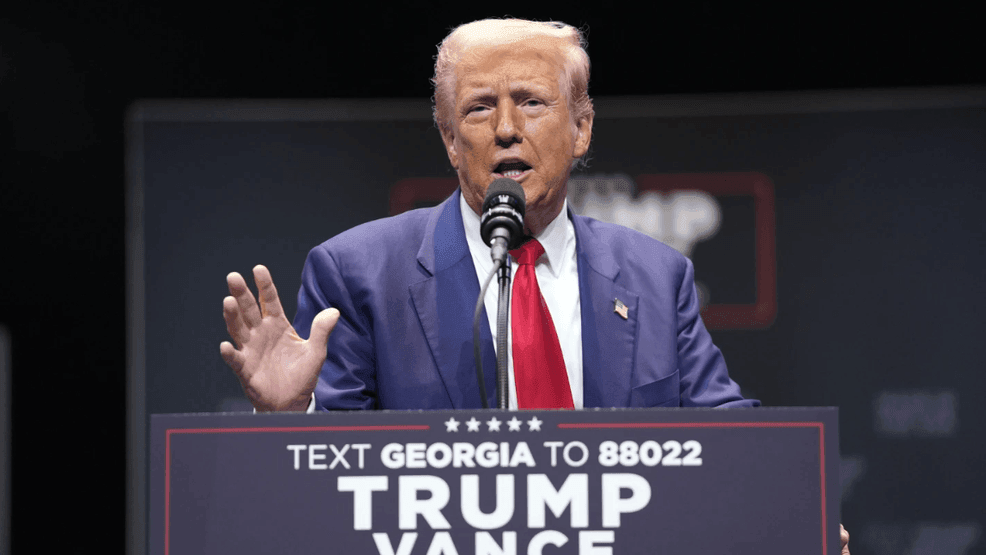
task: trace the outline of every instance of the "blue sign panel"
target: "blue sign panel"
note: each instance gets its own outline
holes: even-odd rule
[[[464,411],[297,414],[156,415],[152,418],[150,554],[331,552],[391,555],[580,553],[585,555],[682,553],[831,554],[838,553],[839,505],[837,409],[831,408],[730,410]]]

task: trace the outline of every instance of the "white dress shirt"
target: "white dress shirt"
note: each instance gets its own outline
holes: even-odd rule
[[[570,384],[574,408],[583,409],[583,385],[580,300],[574,225],[567,217],[567,199],[559,215],[535,238],[541,243],[545,251],[535,264],[535,272],[541,292],[552,318],[559,340]],[[483,243],[480,231],[480,219],[460,194],[460,207],[467,241],[480,284],[484,281],[493,267],[489,246]],[[498,298],[497,282],[495,277],[487,290],[484,302],[495,347],[497,334],[496,321]],[[517,409],[517,399],[513,368],[511,331],[508,325],[508,358],[509,408]],[[517,266],[512,257],[508,257],[513,278]]]

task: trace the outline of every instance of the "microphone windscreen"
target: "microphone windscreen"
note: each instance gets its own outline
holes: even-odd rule
[[[513,198],[507,202],[523,216],[526,210],[526,196],[521,185],[514,180],[509,178],[500,178],[493,181],[489,186],[484,201],[482,209],[484,213],[489,209],[492,204],[502,202],[499,198],[502,195],[508,195]]]

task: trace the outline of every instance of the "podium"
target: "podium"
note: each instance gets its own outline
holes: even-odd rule
[[[151,420],[149,550],[152,555],[314,553],[405,555],[702,554],[834,555],[839,552],[838,416],[836,408],[757,408],[753,409],[617,409],[570,411],[467,411],[153,415]]]

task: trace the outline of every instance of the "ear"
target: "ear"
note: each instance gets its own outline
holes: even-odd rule
[[[592,127],[594,114],[590,114],[576,122],[576,133],[573,154],[573,158],[577,159],[583,156],[587,153],[591,141]]]
[[[458,170],[458,154],[455,142],[454,130],[449,125],[449,127],[441,129],[441,134],[443,142],[445,146],[450,163],[455,170]]]

